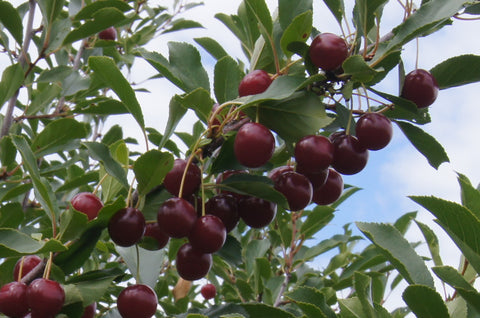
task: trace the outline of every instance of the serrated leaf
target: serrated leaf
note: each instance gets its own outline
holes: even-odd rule
[[[239,266],[243,262],[241,253],[242,249],[241,244],[235,237],[231,235],[227,235],[226,241],[220,250],[215,253],[229,263],[234,266]]]
[[[434,231],[425,224],[415,220],[415,222],[419,228],[423,235],[427,243],[428,248],[432,257],[432,259],[435,265],[438,266],[442,265],[442,261],[440,255],[439,241]]]
[[[342,66],[345,75],[348,75],[352,77],[352,80],[360,82],[369,82],[377,75],[377,71],[372,68],[365,62],[364,58],[360,55],[354,55],[349,57],[343,62]]]
[[[327,305],[326,300],[326,296],[318,289],[312,287],[304,286],[299,286],[290,292],[286,293],[285,297],[295,302],[306,314],[306,309],[310,313],[309,317],[318,317],[335,318],[336,316],[333,310]],[[305,303],[311,306],[304,306]]]
[[[334,218],[334,208],[327,206],[317,206],[310,212],[305,220],[301,226],[300,233],[305,236],[305,240],[310,238],[317,233]]]
[[[265,0],[245,0],[246,5],[252,12],[260,28],[263,28],[267,34],[271,35],[273,31],[273,22],[267,5],[266,4]]]
[[[12,229],[0,228],[0,258],[13,257],[17,257],[25,255],[65,251],[67,248],[55,239],[51,239],[47,241],[39,241],[17,230]]]
[[[440,295],[432,288],[427,286],[421,285],[409,285],[405,290],[402,295],[403,300],[404,300],[415,315],[419,318],[450,318],[448,310]]]
[[[202,24],[198,22],[191,20],[184,20],[180,19],[180,20],[173,21],[173,22],[170,27],[163,32],[164,33],[173,32],[186,29],[197,28],[203,28]]]
[[[211,38],[207,37],[202,37],[200,38],[194,38],[194,41],[201,46],[211,55],[216,59],[218,60],[224,57],[228,56],[228,54],[222,46],[222,45],[215,40]]]
[[[344,8],[345,10],[344,1],[342,0],[323,0],[336,19],[338,23],[341,23],[344,15]]]
[[[415,251],[405,238],[401,235],[399,231],[391,225],[385,224],[375,223],[355,222],[360,231],[371,240],[390,262],[402,275],[410,284],[422,284],[428,286],[434,286],[433,280],[425,264],[420,256]]]
[[[457,270],[452,267],[448,266],[436,266],[432,268],[433,272],[444,282],[448,284],[454,288],[459,288],[463,289],[467,291],[476,291],[474,287],[467,281],[465,279]]]
[[[248,304],[240,304],[251,317],[261,317],[268,318],[266,317],[285,318],[294,318],[296,317],[292,314],[279,308],[274,307],[259,303],[252,303]]]
[[[64,2],[64,0],[39,0],[37,1],[41,10],[43,18],[46,24],[51,27],[51,25],[61,12],[63,8]]]
[[[460,185],[461,190],[462,205],[466,207],[480,219],[480,191],[472,186],[470,180],[464,175],[458,173],[458,181]]]
[[[340,313],[342,318],[368,318],[370,317],[364,315],[362,308],[362,305],[360,301],[357,297],[350,297],[352,298],[340,299],[338,301],[340,309]]]
[[[281,38],[280,43],[282,49],[284,53],[287,57],[291,57],[295,53],[288,49],[289,45],[294,42],[304,42],[308,39],[311,32],[313,20],[313,15],[312,11],[306,11],[299,15],[294,18],[285,30]]]
[[[381,16],[381,11],[383,7],[388,0],[358,0],[355,2],[354,15],[354,20],[356,27],[357,31],[363,36],[367,37],[371,30],[375,25],[375,20]]]
[[[278,3],[279,20],[281,28],[285,31],[295,18],[308,12],[313,10],[313,0],[302,0],[294,1],[284,0],[280,0]],[[301,32],[300,36],[304,35]]]
[[[2,73],[2,78],[0,82],[0,110],[3,105],[8,99],[14,95],[16,91],[20,88],[23,82],[24,78],[24,73],[22,68],[19,63],[8,66]]]
[[[238,88],[241,81],[243,77],[243,73],[238,64],[233,58],[229,56],[225,56],[217,61],[215,65],[214,72],[214,89],[215,95],[217,102],[221,104],[227,101],[235,99],[238,95]]]
[[[462,55],[450,58],[438,64],[431,69],[430,72],[434,77],[440,89],[444,89],[468,84],[480,81],[480,56],[468,54],[470,55]]]
[[[19,15],[17,10],[14,8],[12,4],[7,1],[0,1],[0,21],[3,26],[7,29],[14,38],[20,47],[22,45],[23,35],[23,26],[22,21]]]
[[[75,15],[74,20],[83,20],[90,19],[94,18],[95,13],[100,10],[104,8],[115,8],[122,12],[126,12],[132,9],[127,3],[121,0],[98,0],[86,5]]]
[[[0,228],[16,228],[20,225],[24,218],[24,213],[21,204],[17,202],[10,202],[0,207]]]
[[[134,163],[133,168],[138,185],[138,190],[140,195],[145,195],[156,186],[161,184],[166,174],[170,171],[173,166],[173,156],[169,153],[161,152],[157,150],[151,150],[141,155]]]
[[[361,303],[363,312],[366,317],[375,317],[375,312],[373,306],[372,291],[371,287],[372,281],[370,277],[360,272],[355,272],[354,277],[354,286],[357,296]]]

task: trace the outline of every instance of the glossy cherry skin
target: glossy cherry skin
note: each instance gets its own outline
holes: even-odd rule
[[[336,138],[334,144],[335,149],[334,154],[334,158],[332,166],[336,171],[342,174],[348,175],[352,175],[357,173],[361,171],[366,166],[368,159],[369,155],[368,150],[361,145],[356,137],[351,135],[343,135]]]
[[[324,169],[317,173],[312,173],[305,171],[301,165],[297,164],[295,171],[305,176],[309,180],[311,184],[313,189],[317,188],[325,184],[325,183],[327,179],[329,170],[328,168]]]
[[[249,226],[253,228],[262,228],[268,225],[272,222],[275,217],[277,209],[277,205],[275,203],[259,198],[251,196],[245,196],[239,201],[239,205],[238,209],[241,219]]]
[[[189,241],[193,248],[201,252],[206,253],[213,253],[221,249],[225,242],[227,233],[226,228],[221,219],[214,215],[208,214],[197,219],[193,227],[188,236]]]
[[[154,239],[152,240],[156,243],[150,246],[150,243],[147,249],[156,250],[160,249],[166,246],[169,241],[170,237],[165,233],[163,232],[157,222],[153,223],[147,223],[144,235],[144,239],[148,237],[149,238]]]
[[[58,282],[42,278],[38,278],[31,282],[27,289],[27,301],[29,308],[39,316],[52,317],[61,311],[65,301],[65,293],[62,287]]]
[[[75,210],[79,211],[87,215],[89,221],[95,218],[103,207],[103,203],[95,194],[88,192],[80,192],[73,197],[70,202],[72,206]]]
[[[98,33],[98,37],[103,40],[112,40],[112,41],[116,40],[117,34],[117,33],[116,29],[112,26]]]
[[[238,204],[237,200],[234,196],[225,193],[221,193],[211,198],[206,202],[205,206],[205,210],[206,214],[216,215],[221,220],[225,227],[227,233],[234,229],[237,225],[240,218],[238,214]]]
[[[299,140],[296,144],[295,149],[295,158],[297,163],[302,166],[303,172],[318,173],[325,169],[327,169],[333,160],[334,147],[331,141],[327,137],[319,135],[308,135]]]
[[[119,312],[123,318],[149,318],[155,315],[157,309],[158,301],[157,295],[153,289],[146,285],[140,284],[136,284],[127,287],[121,291],[117,299],[117,306]]]
[[[216,289],[215,285],[209,283],[202,286],[201,291],[202,296],[207,300],[214,298],[216,295]]]
[[[142,238],[144,234],[146,225],[145,219],[143,215],[140,210],[131,207],[127,207],[120,210],[113,215],[108,224],[108,231],[111,238],[113,242],[120,246],[125,247],[131,246],[139,242]]]
[[[21,282],[15,281],[5,285],[1,287],[0,292],[0,312],[7,316],[12,317],[23,317],[28,313],[29,309],[27,301],[27,285]]]
[[[250,95],[258,94],[263,92],[269,87],[272,82],[271,78],[267,72],[263,70],[254,70],[246,75],[241,81],[239,85],[238,91],[240,97]]]
[[[160,228],[167,235],[174,238],[182,238],[188,236],[197,219],[197,214],[194,207],[189,202],[182,198],[178,198],[174,197],[167,200],[161,205],[157,214],[157,221]]]
[[[431,73],[425,70],[421,69],[416,69],[407,74],[405,77],[402,89],[401,96],[402,97],[411,101],[415,103],[418,108],[424,108],[429,106],[434,103],[437,97],[439,89],[438,85],[435,79]]]
[[[277,178],[274,184],[274,188],[285,196],[288,202],[289,208],[292,211],[298,211],[304,209],[311,201],[313,188],[309,180],[303,175],[296,172],[285,172]]]
[[[97,307],[96,302],[94,302],[86,307],[85,306],[84,312],[81,318],[93,318],[95,317],[96,307]]]
[[[26,275],[42,261],[42,260],[39,256],[35,255],[28,255],[19,259],[15,265],[14,270],[14,276],[13,280],[17,280],[22,278]],[[20,273],[20,269],[22,261],[23,258],[22,274],[19,278]]]
[[[294,171],[294,167],[292,166],[286,165],[284,166],[280,166],[275,168],[270,171],[269,170],[268,176],[273,182],[277,182],[276,181],[283,173],[288,172],[292,172]]]
[[[251,168],[259,167],[267,163],[271,158],[275,149],[275,140],[273,135],[268,128],[258,123],[245,123],[238,131],[234,141],[234,150],[235,156],[240,163],[245,166]]]
[[[186,243],[181,246],[177,253],[176,260],[176,266],[179,276],[186,280],[191,281],[197,280],[206,276],[208,273],[212,265],[212,255],[207,253],[203,253],[193,248],[190,243]]]
[[[340,174],[333,169],[329,169],[328,177],[326,183],[322,186],[318,188],[314,189],[313,194],[312,201],[319,205],[327,205],[332,203],[339,199],[343,191],[344,186],[343,179]]]
[[[357,122],[356,127],[356,136],[362,146],[370,150],[377,150],[382,149],[387,146],[392,138],[393,132],[391,121],[387,117],[382,114],[378,113],[366,113],[361,116]]]
[[[332,71],[340,67],[349,54],[348,46],[344,39],[334,34],[330,33],[321,33],[314,38],[310,46],[309,53],[310,58],[314,65],[326,71]]]
[[[172,168],[166,175],[164,179],[164,185],[168,192],[170,192],[172,195],[179,196],[179,192],[183,175],[185,170],[187,166],[187,160],[181,159],[176,159]],[[188,167],[183,187],[182,197],[188,197],[198,190],[201,183],[201,172],[198,166],[192,163],[190,163]]]

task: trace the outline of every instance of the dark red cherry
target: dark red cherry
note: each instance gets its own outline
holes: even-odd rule
[[[363,147],[355,136],[349,135],[344,135],[336,138],[334,144],[335,151],[334,152],[334,158],[332,166],[336,171],[342,174],[349,175],[355,174],[359,172],[366,166],[368,159],[369,154],[367,149]]]
[[[322,186],[318,188],[314,189],[313,194],[312,201],[319,205],[327,205],[332,203],[339,199],[343,191],[344,186],[343,185],[343,180],[340,174],[333,169],[329,169],[328,177],[326,183]]]
[[[302,166],[303,172],[318,173],[325,169],[327,169],[333,160],[334,147],[331,141],[327,137],[319,135],[308,135],[298,141],[295,147],[295,158],[297,163]]]
[[[258,94],[264,92],[270,85],[272,81],[271,77],[269,75],[266,71],[262,70],[254,70],[246,75],[241,81],[238,89],[240,97],[250,95]]]
[[[112,41],[116,40],[117,34],[117,33],[116,29],[112,26],[100,32],[99,31],[98,37],[103,40],[112,40]]]
[[[103,203],[95,194],[88,192],[80,192],[73,197],[70,202],[72,206],[75,210],[79,211],[87,215],[89,221],[95,218],[103,207]]]
[[[313,189],[317,188],[321,186],[326,182],[328,174],[329,169],[328,168],[324,169],[317,173],[312,173],[305,171],[301,165],[297,164],[295,171],[305,176],[309,180],[311,184]]]
[[[439,88],[436,80],[431,73],[425,70],[421,69],[416,69],[407,74],[405,77],[402,89],[401,96],[402,97],[411,101],[415,103],[418,108],[424,108],[429,106],[434,103],[437,97]]]
[[[14,276],[13,280],[18,280],[22,278],[26,275],[42,261],[42,260],[39,256],[35,255],[30,255],[20,258],[16,263],[14,269]],[[22,272],[21,277],[19,277],[20,273],[20,269],[22,266]],[[23,262],[23,268],[22,265],[22,260]]]
[[[185,170],[187,166],[187,160],[181,159],[176,159],[174,162],[173,168],[167,173],[164,179],[164,185],[168,192],[170,192],[172,195],[179,196],[179,192],[183,175]],[[188,197],[198,190],[201,183],[201,172],[198,166],[192,163],[190,163],[187,170],[183,187],[182,197]]]
[[[46,317],[52,317],[61,311],[65,301],[65,293],[63,288],[58,282],[42,278],[38,278],[31,282],[27,289],[26,295],[29,308],[39,316]]]
[[[113,215],[108,224],[108,231],[111,238],[113,242],[120,246],[126,247],[131,246],[139,242],[142,238],[144,234],[146,225],[145,219],[141,211],[135,208],[131,207],[127,207],[120,210]]]
[[[180,238],[188,236],[197,218],[197,214],[194,207],[189,202],[182,198],[178,198],[174,197],[167,200],[161,205],[157,214],[157,219],[160,229],[169,236],[175,238]]]
[[[190,243],[186,243],[180,247],[177,253],[176,260],[176,266],[179,276],[186,280],[191,281],[197,280],[206,276],[208,273],[212,265],[212,255],[207,253],[203,253],[193,248]]]
[[[225,193],[221,193],[211,198],[206,202],[205,209],[206,214],[216,215],[221,220],[225,227],[227,233],[234,229],[237,225],[239,221],[238,208],[238,204],[237,200],[234,196]]]
[[[193,248],[204,253],[213,253],[221,249],[225,242],[227,233],[226,228],[221,219],[214,215],[208,214],[197,219],[193,227],[188,236],[189,241]]]
[[[81,318],[93,318],[95,317],[96,307],[97,307],[96,302],[94,302],[86,307],[85,306],[84,312]]]
[[[356,136],[362,146],[370,150],[377,150],[382,149],[387,146],[391,139],[393,134],[393,130],[391,122],[387,117],[382,114],[378,113],[373,113],[369,112],[362,115],[357,122],[356,127]]]
[[[170,239],[168,235],[162,231],[160,227],[157,222],[153,223],[147,223],[146,226],[142,244],[142,248],[143,247],[150,250],[157,250],[162,248],[166,246]],[[148,240],[148,242],[145,241]]]
[[[334,34],[330,33],[321,33],[314,38],[310,46],[309,53],[310,58],[314,65],[326,71],[332,71],[340,67],[349,54],[349,50],[347,44],[344,39]]]
[[[216,289],[215,285],[209,283],[202,286],[201,291],[202,296],[207,300],[214,298],[216,295]]]
[[[245,123],[238,131],[234,141],[234,151],[236,159],[243,165],[252,168],[260,167],[268,162],[272,156],[275,149],[275,140],[273,135],[268,128],[258,123]]]
[[[0,313],[10,317],[22,317],[28,313],[29,309],[27,302],[27,285],[21,282],[15,281],[2,286],[0,290]]]
[[[157,295],[153,289],[146,285],[140,284],[136,284],[127,287],[121,291],[117,299],[117,306],[119,312],[123,318],[149,318],[155,315],[157,309],[158,301]]]
[[[294,171],[294,167],[289,165],[284,165],[286,166],[280,166],[273,169],[268,173],[268,177],[275,183],[279,176],[286,172],[292,172]]]
[[[268,225],[272,222],[275,217],[277,209],[277,205],[275,203],[259,198],[251,196],[244,196],[239,202],[238,211],[240,216],[245,223],[249,226],[253,228],[260,228],[264,227]]]
[[[289,208],[292,211],[298,211],[303,209],[311,202],[312,194],[312,186],[309,180],[304,175],[291,171],[289,172],[285,172],[278,177],[274,184],[274,188],[285,196],[288,202]]]

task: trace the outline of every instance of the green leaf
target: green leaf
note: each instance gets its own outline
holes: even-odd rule
[[[313,10],[313,0],[302,0],[294,1],[284,0],[280,0],[278,3],[279,19],[280,25],[283,30],[286,30],[293,22],[296,17],[303,15],[307,12]],[[304,33],[300,33],[301,38]],[[310,24],[310,30],[311,28],[311,22]]]
[[[245,167],[239,163],[235,155],[234,150],[234,145],[235,135],[233,135],[228,137],[227,136],[217,156],[215,157],[210,170],[211,173],[219,173],[228,170],[241,170]]]
[[[360,301],[357,297],[350,297],[352,298],[340,299],[338,301],[340,309],[340,313],[342,318],[368,318],[370,317],[364,315],[362,308],[362,305]]]
[[[2,78],[0,84],[0,110],[3,105],[8,99],[14,95],[16,91],[20,88],[24,80],[24,73],[22,68],[19,63],[8,66],[2,73]]]
[[[207,37],[203,37],[199,38],[194,38],[194,41],[201,46],[211,55],[217,60],[218,60],[224,57],[228,56],[228,54],[224,49],[221,44],[220,44],[215,40],[211,38]]]
[[[171,27],[170,27],[163,32],[164,33],[174,32],[177,31],[186,29],[197,28],[203,28],[203,26],[199,23],[195,21],[179,19],[180,20],[176,20],[172,21]]]
[[[108,174],[116,179],[124,188],[128,189],[129,187],[125,171],[118,161],[113,158],[108,147],[103,144],[95,142],[83,142],[82,144],[86,146],[88,150],[91,157],[97,161],[101,162]]]
[[[292,314],[279,308],[274,307],[259,303],[251,303],[247,304],[240,304],[251,317],[276,318],[294,318],[296,317]]]
[[[75,15],[74,20],[85,20],[94,18],[96,12],[104,8],[115,8],[122,12],[126,12],[132,9],[127,3],[121,0],[98,0],[85,6]]]
[[[415,222],[419,228],[423,235],[426,241],[433,261],[436,266],[439,266],[443,264],[440,255],[439,241],[434,231],[425,224],[415,220]]]
[[[412,220],[416,218],[417,212],[411,212],[403,215],[395,221],[394,226],[402,235],[406,235],[405,234],[409,228]]]
[[[462,204],[467,208],[473,213],[480,219],[480,191],[473,187],[469,179],[464,175],[458,173],[458,181],[461,187],[461,192]]]
[[[271,245],[270,240],[260,240],[256,239],[249,242],[248,243],[245,249],[245,256],[246,270],[250,278],[254,273],[254,268],[257,258],[261,258],[264,257]]]
[[[405,135],[417,150],[423,154],[426,158],[431,166],[438,169],[441,164],[445,162],[449,162],[449,158],[441,144],[433,137],[425,132],[425,131],[407,122],[399,121],[395,121]]]
[[[227,235],[226,241],[220,250],[216,254],[233,266],[240,266],[243,262],[241,253],[242,249],[241,243],[232,235]]]
[[[265,0],[243,0],[246,5],[252,12],[259,26],[259,28],[263,28],[266,33],[270,35],[273,33],[273,22],[267,5],[266,4]]]
[[[455,269],[449,266],[437,266],[432,268],[433,272],[444,282],[448,284],[454,288],[459,288],[463,289],[467,291],[476,291],[474,287]]]
[[[17,257],[25,255],[65,251],[66,247],[62,245],[57,239],[51,239],[47,241],[39,241],[19,231],[12,229],[0,228],[0,258],[13,257]]]
[[[343,0],[323,0],[324,2],[335,17],[338,23],[340,24],[343,18],[345,9],[344,2]]]
[[[354,20],[356,27],[357,32],[361,35],[367,37],[370,32],[375,25],[375,20],[381,16],[381,11],[383,7],[388,0],[355,0],[354,16]]]
[[[390,262],[410,284],[422,284],[428,286],[434,286],[433,280],[425,264],[422,259],[404,237],[400,233],[400,232],[391,225],[385,224],[373,223],[355,222],[360,231],[372,241],[381,251]]]
[[[64,4],[64,0],[39,0],[37,1],[41,10],[43,18],[47,26],[51,27],[51,25],[61,12],[63,8]]]
[[[352,80],[360,82],[369,82],[374,78],[377,73],[377,71],[372,68],[365,62],[364,58],[360,55],[354,55],[349,57],[343,62],[342,66],[345,75],[348,75],[352,77]]]
[[[181,102],[181,96],[176,95],[170,100],[169,107],[169,115],[167,123],[165,129],[165,131],[160,142],[157,148],[162,149],[169,140],[175,129],[178,124],[185,114],[186,114],[187,110]]]
[[[450,318],[448,310],[440,295],[432,288],[427,286],[419,285],[409,285],[405,290],[402,295],[403,300],[404,300],[415,315],[419,318]]]
[[[335,210],[329,206],[316,206],[313,211],[309,213],[306,219],[302,225],[301,224],[300,233],[307,239],[312,237],[317,233],[333,219]]]
[[[169,153],[161,152],[157,150],[151,150],[141,155],[134,163],[133,168],[138,185],[138,190],[140,195],[145,195],[156,186],[161,184],[166,174],[170,171],[173,166],[173,156]]]
[[[234,59],[229,56],[225,56],[217,61],[215,65],[214,72],[214,89],[215,95],[217,102],[221,104],[227,101],[235,99],[238,95],[238,88],[241,81],[243,77],[243,73],[238,64]]]
[[[478,70],[480,69],[480,56],[474,55],[462,55],[448,59],[433,67],[430,72],[435,78],[440,89],[444,89],[468,84],[480,81],[480,75]]]
[[[76,239],[85,229],[86,224],[87,226],[88,219],[86,214],[75,210],[72,208],[61,214],[60,219],[60,228],[59,239],[63,242],[65,242]]]
[[[16,41],[20,46],[22,45],[23,35],[23,26],[22,21],[19,15],[17,10],[14,8],[12,4],[7,1],[0,1],[0,21],[3,26],[10,32]]]
[[[210,96],[210,92],[202,88],[198,88],[183,96],[176,95],[177,99],[185,108],[193,110],[197,116],[202,122],[207,123],[209,115],[210,115],[213,104],[213,102]],[[203,126],[202,129],[203,132]]]
[[[59,84],[53,83],[43,88],[36,94],[32,98],[32,102],[26,110],[26,115],[33,115],[39,112],[44,112],[45,109],[51,105],[53,100],[58,97],[62,90],[62,88]]]
[[[304,286],[300,286],[289,292],[283,295],[288,299],[296,303],[308,317],[320,317],[333,318],[337,317],[334,312],[326,302],[326,296],[318,289],[312,287]]]
[[[77,189],[89,183],[100,180],[99,179],[99,175],[98,171],[90,171],[86,173],[74,178],[65,181],[61,186],[57,188],[55,192],[58,193],[62,193],[60,192],[67,191]]]
[[[22,222],[24,218],[24,213],[21,204],[17,202],[11,202],[4,205],[0,207],[0,228],[17,228]]]
[[[121,255],[129,269],[130,273],[135,277],[138,273],[140,277],[136,277],[139,283],[145,284],[153,288],[154,288],[158,279],[160,271],[164,265],[164,260],[166,260],[165,250],[163,249],[153,251],[144,249],[135,245],[130,247],[124,247],[116,246],[117,251]],[[138,251],[139,259],[137,257],[137,247]]]
[[[143,130],[145,127],[144,120],[141,107],[137,100],[135,93],[129,83],[125,78],[112,59],[108,57],[98,56],[88,58],[88,66],[93,69],[96,75],[109,87],[113,89],[113,90],[121,100]]]
[[[16,149],[10,137],[11,136],[6,135],[0,139],[0,163],[4,166],[6,167],[15,162],[16,154]]]
[[[355,272],[354,277],[354,286],[357,296],[361,303],[363,312],[366,317],[375,317],[375,312],[373,307],[372,290],[372,278],[360,272]]]
[[[312,11],[307,11],[295,17],[285,30],[281,38],[280,43],[281,47],[283,51],[287,57],[290,57],[295,53],[287,49],[292,42],[304,42],[308,39],[312,29],[313,17]]]

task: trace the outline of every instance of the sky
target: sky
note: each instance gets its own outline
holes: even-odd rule
[[[431,195],[458,202],[460,198],[456,172],[464,173],[476,187],[480,180],[480,152],[478,138],[478,118],[480,114],[478,99],[479,83],[441,91],[436,101],[430,108],[432,122],[422,127],[443,145],[450,159],[450,163],[442,164],[438,170],[431,167],[423,156],[415,149],[394,125],[394,138],[385,149],[370,153],[369,161],[366,168],[357,175],[344,177],[344,182],[363,188],[340,206],[333,221],[318,234],[320,240],[343,232],[343,224],[357,221],[370,222],[393,222],[404,213],[418,210],[418,220],[431,226],[439,237],[443,262],[457,268],[459,261],[458,252],[441,229],[433,221],[433,216],[409,199],[408,195]],[[205,28],[184,31],[160,36],[150,43],[147,49],[168,55],[167,42],[172,41],[184,41],[192,43],[194,37],[212,37],[222,44],[227,52],[235,58],[245,59],[235,38],[222,23],[213,17],[218,12],[234,14],[240,1],[205,0],[205,4],[186,13],[183,17],[201,22]],[[419,40],[419,67],[428,70],[445,59],[467,53],[480,55],[480,41],[474,30],[480,30],[480,21],[464,21],[454,20],[453,24],[430,36]],[[181,92],[167,80],[160,79],[144,82],[150,76],[155,75],[155,70],[147,63],[139,59],[128,78],[140,87],[148,89],[149,93],[136,93],[142,107],[147,127],[152,127],[162,132],[168,118],[168,103],[173,95]],[[340,33],[336,22],[320,0],[314,0],[314,26],[322,32]],[[386,6],[380,33],[384,34],[401,21],[402,13],[397,1],[393,0]],[[113,124],[122,124],[125,136],[134,136],[141,142],[141,133],[129,116],[118,116],[108,120],[104,132]],[[417,47],[413,42],[404,48],[402,55],[407,72],[414,69]],[[398,76],[394,69],[381,86],[383,90],[392,94],[398,94]],[[212,80],[214,61],[203,49],[199,48],[204,64]],[[195,117],[187,116],[180,124],[179,129],[190,133]],[[413,224],[406,237],[413,242],[424,239]],[[400,295],[392,295],[385,307],[396,308]],[[321,269],[329,263],[326,257],[318,260],[314,265]],[[421,255],[430,256],[424,244],[417,250]],[[0,58],[0,71],[8,65],[3,54]],[[276,6],[276,1],[267,0],[272,12]],[[164,5],[170,1],[149,1]],[[13,0],[14,5],[24,1]]]

